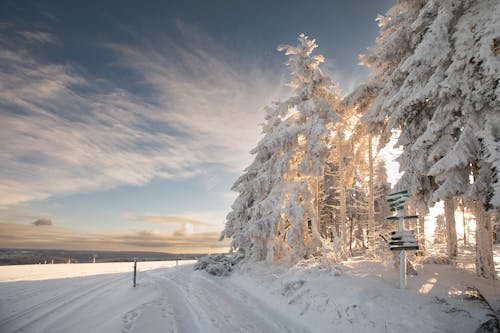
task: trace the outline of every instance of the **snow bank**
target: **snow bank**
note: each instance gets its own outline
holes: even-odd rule
[[[486,281],[466,272],[460,272],[447,265],[428,265],[419,268],[419,276],[408,277],[408,290],[399,290],[398,270],[390,264],[374,261],[357,261],[353,260],[336,267],[330,267],[315,263],[297,265],[290,270],[278,266],[271,269],[257,265],[247,265],[231,276],[232,281],[242,288],[251,289],[251,293],[271,303],[283,313],[300,319],[313,332],[337,331],[346,332],[473,332],[490,319],[493,311],[500,313],[500,286],[498,282]],[[473,286],[482,292],[494,311],[484,302],[469,299],[466,292]]]
[[[208,255],[200,258],[193,268],[195,270],[204,270],[213,275],[218,276],[222,276],[227,275],[232,271],[234,266],[240,262],[243,258],[243,256],[236,256],[220,254],[215,255]]]

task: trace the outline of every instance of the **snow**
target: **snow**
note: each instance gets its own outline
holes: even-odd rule
[[[64,264],[34,265],[22,265],[0,266],[0,282],[30,281],[35,280],[40,280],[70,278],[89,276],[103,274],[109,274],[129,272],[133,269],[133,263],[128,263],[117,262],[113,263],[104,263],[94,264],[90,263],[70,264],[71,266]],[[176,262],[168,261],[153,261],[149,262],[140,262],[138,270],[147,270],[168,267],[176,264]],[[181,261],[187,263],[191,261]]]
[[[177,267],[175,262],[138,262],[137,288],[132,287],[132,263],[116,263],[9,266],[0,267],[0,331],[5,333],[18,331],[35,332],[302,332],[472,332],[490,318],[489,314],[500,311],[500,285],[498,281],[480,279],[470,273],[456,270],[447,265],[432,265],[418,266],[419,276],[409,277],[407,290],[398,290],[398,271],[391,264],[355,258],[336,266],[325,266],[312,262],[302,262],[289,269],[282,266],[268,266],[256,264],[247,264],[229,276],[217,277],[202,271],[193,271],[193,263],[183,261]],[[469,300],[465,297],[467,287],[475,287],[483,294],[493,309],[481,302]]]
[[[398,271],[394,267],[374,261],[359,261],[353,260],[336,269],[324,267],[308,268],[296,267],[290,271],[277,269],[259,280],[259,275],[265,275],[254,267],[251,278],[240,277],[243,285],[257,278],[255,285],[266,285],[272,296],[277,298],[279,303],[285,300],[289,307],[286,311],[300,318],[314,332],[330,331],[351,332],[472,332],[483,322],[490,318],[486,316],[488,312],[483,305],[465,300],[460,294],[469,286],[480,286],[481,292],[489,294],[488,300],[499,309],[500,294],[497,283],[489,283],[465,272],[457,272],[449,266],[437,265],[428,265],[415,277],[409,277],[407,290],[398,289]]]

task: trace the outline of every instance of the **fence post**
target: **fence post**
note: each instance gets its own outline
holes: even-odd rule
[[[137,258],[134,258],[134,269],[133,284],[134,289],[136,286],[136,280],[137,264]]]

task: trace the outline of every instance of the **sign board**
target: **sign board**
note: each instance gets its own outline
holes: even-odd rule
[[[403,190],[401,191],[392,193],[388,195],[387,194],[387,199],[391,198],[389,197],[400,196],[404,195],[408,196],[408,192],[407,190]]]
[[[409,198],[407,195],[405,196],[401,196],[389,197],[388,195],[387,200],[390,205],[393,205],[406,202]]]
[[[397,221],[402,219],[405,220],[414,219],[418,219],[419,216],[417,215],[410,215],[406,216],[390,216],[386,218],[387,220],[392,221]]]
[[[390,250],[393,251],[399,251],[406,250],[404,251],[413,250],[419,250],[419,248],[418,244],[416,245],[401,245],[391,246]]]
[[[390,232],[390,235],[391,239],[397,239],[406,238],[410,238],[415,239],[414,234],[413,232],[409,230],[404,230],[406,231],[396,232]]]
[[[397,245],[410,245],[408,246],[418,245],[418,242],[414,239],[402,239],[398,240],[395,240],[390,242],[390,246]]]
[[[404,249],[405,250],[413,250],[418,249],[418,243],[414,236],[405,235],[403,236],[393,236],[389,242],[390,250],[392,251],[396,251]]]
[[[399,191],[398,193],[394,193],[386,196],[386,201],[387,199],[388,203],[391,203],[399,201],[407,200],[409,197],[410,196],[406,193],[402,194],[401,195]]]
[[[393,243],[400,242],[417,242],[415,238],[416,237],[410,236],[402,236],[404,237],[399,236],[401,237],[396,237],[392,238],[390,242],[388,242],[392,245]]]
[[[406,203],[409,199],[408,193],[405,189],[405,191],[402,191],[390,194],[391,195],[386,196],[386,199],[390,207],[391,211],[403,210]]]

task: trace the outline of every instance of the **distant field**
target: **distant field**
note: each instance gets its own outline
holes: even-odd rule
[[[132,279],[133,266],[133,262],[119,262],[117,263],[99,263],[95,264],[89,263],[65,264],[43,265],[15,265],[0,267],[0,282],[30,281],[55,279],[90,276],[95,275],[122,273],[129,272]],[[154,269],[172,267],[176,267],[176,261],[150,261],[146,262],[138,262],[137,267],[138,272]],[[179,261],[179,265],[195,263],[195,261]]]

